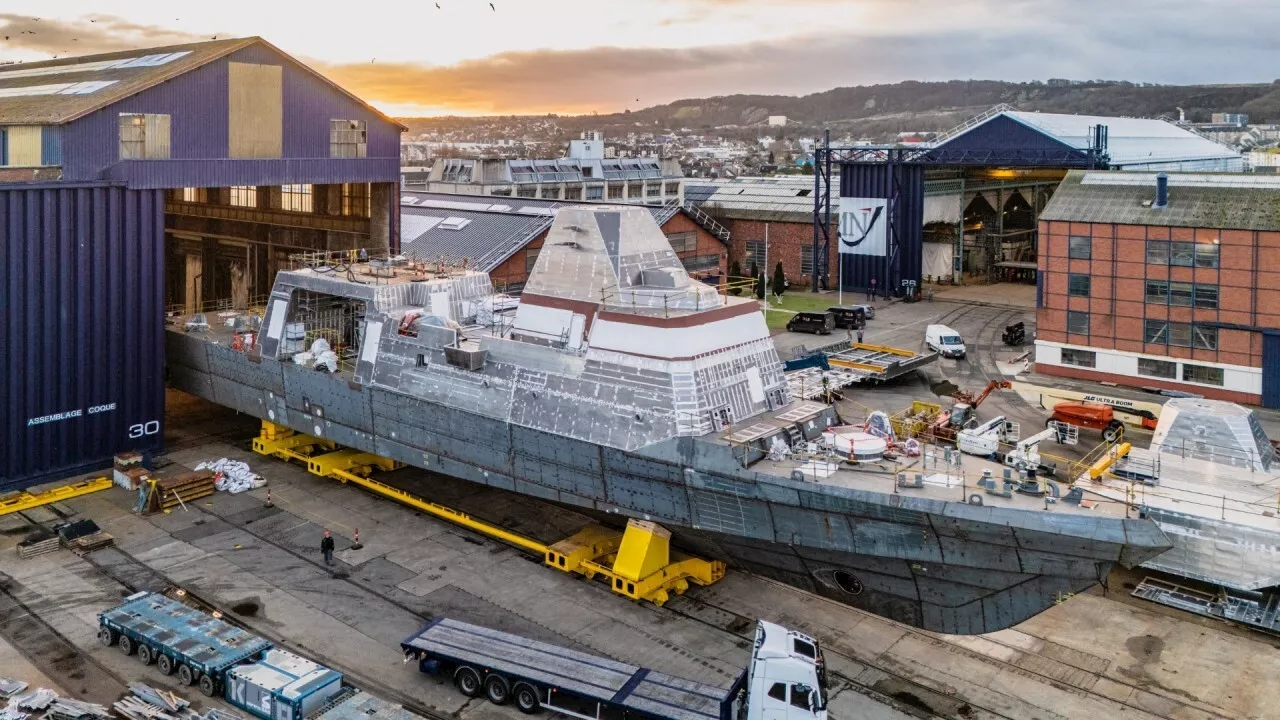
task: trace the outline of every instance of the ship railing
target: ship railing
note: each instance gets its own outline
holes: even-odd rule
[[[187,316],[199,313],[212,314],[227,312],[235,312],[245,314],[264,314],[269,295],[264,294],[248,297],[240,301],[229,298],[221,298],[195,303],[171,303],[165,307],[165,315],[170,316]]]

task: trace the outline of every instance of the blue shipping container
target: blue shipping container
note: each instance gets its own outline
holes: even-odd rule
[[[98,184],[0,185],[0,490],[25,486],[105,466],[116,452],[128,450],[152,451],[160,447],[163,427],[163,198],[160,190],[130,190],[121,186]]]
[[[338,672],[283,650],[273,649],[267,652],[259,662],[232,668],[226,673],[225,697],[228,702],[265,720],[303,720],[342,692],[342,674]]]

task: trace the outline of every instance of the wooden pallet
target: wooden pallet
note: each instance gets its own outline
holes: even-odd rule
[[[27,559],[52,552],[57,551],[60,547],[60,540],[56,535],[42,540],[30,542],[25,541],[18,544],[17,549],[18,554],[21,559]]]

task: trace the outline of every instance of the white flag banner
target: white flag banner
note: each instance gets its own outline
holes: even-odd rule
[[[851,198],[841,197],[839,203],[839,254],[886,256],[889,216],[888,200],[884,198]]]

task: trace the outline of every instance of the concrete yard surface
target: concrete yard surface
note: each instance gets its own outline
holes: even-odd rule
[[[67,640],[104,680],[162,682],[160,674],[95,642],[96,615],[132,590],[181,585],[266,637],[348,673],[354,683],[385,697],[440,713],[478,717],[516,717],[516,710],[461,697],[446,681],[421,675],[401,659],[398,643],[430,618],[443,614],[717,685],[727,685],[747,660],[752,620],[763,617],[814,635],[824,643],[832,673],[832,719],[927,717],[972,718],[1280,718],[1271,698],[1280,690],[1280,660],[1270,638],[1239,634],[1096,594],[1079,595],[1013,629],[978,637],[943,636],[911,628],[766,580],[732,571],[718,585],[693,590],[661,609],[616,597],[604,586],[546,568],[525,553],[366,493],[216,439],[202,445],[193,439],[169,458],[185,466],[222,456],[245,460],[269,480],[274,508],[264,507],[265,490],[232,496],[220,493],[168,514],[140,517],[130,512],[133,496],[116,488],[59,505],[62,513],[92,518],[117,538],[117,546],[80,558],[64,551],[24,561],[11,549],[22,537],[13,530],[0,537],[0,565],[5,593]],[[407,468],[381,476],[388,482],[547,541],[564,535],[582,521],[574,513],[542,502]],[[12,642],[19,613],[10,612],[0,626],[4,639],[54,682],[68,682],[38,648]],[[324,568],[318,547],[326,526],[340,539],[334,569]],[[365,549],[353,551],[348,540],[358,526]],[[90,700],[104,693],[84,687]]]

